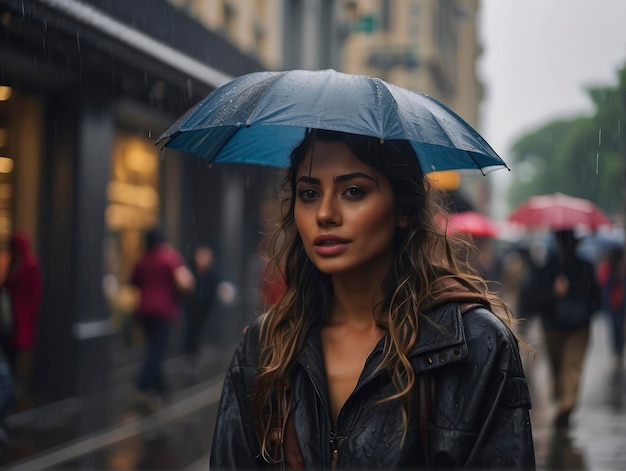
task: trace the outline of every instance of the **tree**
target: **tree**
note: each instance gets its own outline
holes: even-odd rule
[[[592,200],[615,219],[622,219],[624,211],[624,191],[626,175],[626,65],[617,72],[618,80],[616,86],[588,88],[588,93],[594,105],[592,116],[581,116],[571,119],[553,121],[523,136],[513,144],[512,154],[516,167],[513,183],[509,191],[509,203],[514,207],[531,195],[560,192]]]

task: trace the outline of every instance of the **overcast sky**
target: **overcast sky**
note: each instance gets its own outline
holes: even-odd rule
[[[612,85],[616,83],[616,71],[626,63],[626,0],[481,0],[479,24],[479,32],[484,51],[478,65],[479,74],[485,85],[486,95],[482,111],[481,133],[501,157],[510,164],[509,149],[518,137],[556,118],[589,113],[592,107],[585,90],[588,85]],[[500,190],[510,181],[509,172],[498,170],[490,175]],[[496,215],[505,208],[495,207]]]

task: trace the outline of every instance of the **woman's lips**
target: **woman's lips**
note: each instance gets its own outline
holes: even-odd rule
[[[316,253],[323,256],[330,256],[339,254],[343,252],[348,248],[349,240],[334,236],[330,235],[326,235],[318,237],[314,241],[314,245],[313,247]]]

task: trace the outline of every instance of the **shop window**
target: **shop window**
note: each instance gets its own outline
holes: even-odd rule
[[[9,258],[8,247],[12,232],[17,229],[24,232],[29,236],[33,249],[37,250],[37,241],[39,200],[41,153],[41,131],[42,117],[40,100],[34,97],[25,95],[15,88],[0,84],[0,279],[4,278]]]
[[[142,237],[147,230],[158,223],[160,202],[158,189],[159,175],[159,159],[154,144],[138,136],[118,134],[115,140],[112,162],[111,177],[107,190],[108,204],[106,211],[106,220],[108,237],[105,243],[105,267],[104,290],[111,307],[113,323],[122,331],[125,344],[129,347],[133,342],[131,324],[132,314],[137,302],[137,293],[128,283],[134,264],[143,251]]]

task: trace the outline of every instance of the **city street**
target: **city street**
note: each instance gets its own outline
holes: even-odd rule
[[[179,357],[169,361],[168,368],[178,391],[170,404],[153,414],[142,413],[131,402],[131,382],[122,383],[99,399],[82,402],[74,400],[25,413],[9,418],[13,440],[3,463],[16,470],[61,469],[145,469],[207,470],[215,411],[221,388],[222,375],[233,347],[205,348],[202,366],[195,380]],[[594,321],[579,406],[573,415],[569,433],[555,434],[551,426],[554,411],[550,403],[550,387],[547,366],[541,353],[540,332],[536,324],[531,325],[526,338],[537,350],[535,361],[526,363],[533,399],[532,415],[538,470],[562,469],[615,470],[626,469],[626,382],[623,375],[615,374],[609,351],[608,325],[602,316]],[[89,431],[85,418],[91,410],[100,406],[110,408],[111,424],[103,429]]]
[[[626,383],[623,366],[618,374],[614,369],[614,362],[610,352],[609,324],[603,316],[597,316],[593,323],[584,369],[579,403],[570,420],[571,427],[569,432],[556,433],[552,427],[554,412],[551,402],[551,387],[548,366],[541,352],[541,345],[536,343],[540,337],[539,324],[533,324],[528,334],[528,340],[538,350],[534,364],[527,362],[526,371],[531,387],[533,402],[532,419],[538,469],[549,470],[555,469],[620,470],[626,469]]]

